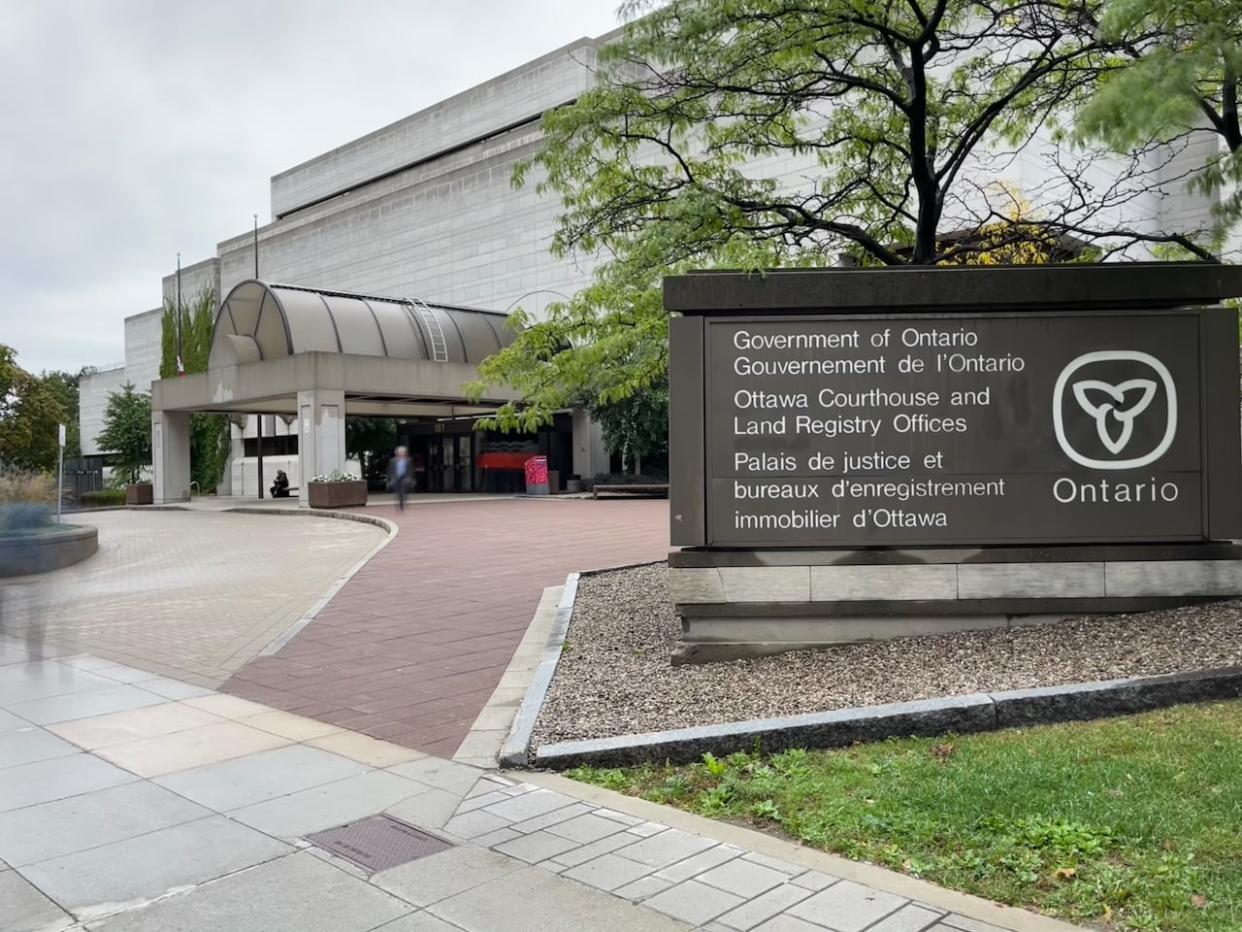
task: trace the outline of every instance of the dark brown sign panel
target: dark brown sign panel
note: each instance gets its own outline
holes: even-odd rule
[[[1208,537],[1204,310],[1190,309],[1149,312],[1086,311],[899,315],[705,316],[693,332],[702,342],[705,544],[720,547],[839,546],[1203,540]]]

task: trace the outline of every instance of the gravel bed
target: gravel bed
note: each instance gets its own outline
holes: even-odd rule
[[[580,581],[567,644],[534,732],[534,744],[608,736],[989,691],[1102,680],[1242,665],[1242,600],[1127,615],[1075,617],[1052,624],[879,641],[723,663],[674,666],[669,661],[680,630],[667,591],[665,563],[584,576]]]

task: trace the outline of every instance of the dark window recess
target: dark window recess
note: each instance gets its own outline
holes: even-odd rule
[[[263,437],[263,456],[294,455],[298,453],[298,435]],[[246,438],[244,442],[244,457],[254,457],[258,456],[259,451],[257,438]]]

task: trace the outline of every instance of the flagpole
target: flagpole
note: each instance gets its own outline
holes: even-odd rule
[[[265,481],[264,477],[263,448],[263,413],[256,415],[257,427],[257,464],[258,498],[263,500]],[[257,281],[259,277],[259,253],[257,213],[253,215],[254,224],[253,231],[254,277]]]
[[[182,324],[182,308],[181,255],[177,252],[176,295],[176,364],[179,375],[182,369],[183,351]]]

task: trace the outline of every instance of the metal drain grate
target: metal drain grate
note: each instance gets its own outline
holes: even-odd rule
[[[450,843],[390,817],[379,815],[307,836],[308,840],[317,846],[347,859],[369,871],[377,872],[452,848]]]

